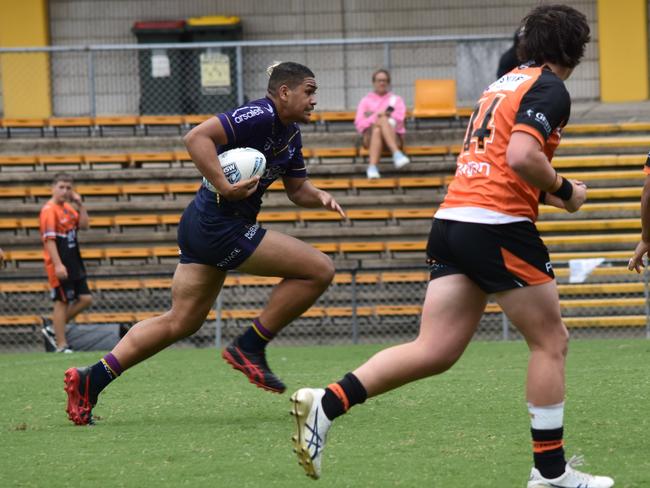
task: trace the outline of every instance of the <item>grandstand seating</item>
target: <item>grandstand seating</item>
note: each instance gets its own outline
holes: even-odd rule
[[[414,94],[414,106],[412,114],[415,120],[423,118],[440,118],[457,117],[456,96],[456,82],[452,79],[419,79],[415,81]]]
[[[109,128],[122,128],[128,131],[120,131],[120,135],[136,134],[150,135],[152,127],[166,127],[179,134],[213,116],[213,114],[198,114],[194,115],[171,115],[167,116],[157,115],[107,115],[92,117],[9,118],[0,119],[0,127],[10,138],[13,131],[30,130],[42,136],[50,132],[53,136],[68,135],[67,129],[81,129],[80,133],[88,135],[95,134],[102,136],[111,132],[105,132]],[[407,111],[407,122],[425,118],[453,119],[470,117],[474,107],[456,107],[456,88],[454,80],[423,80],[415,81],[415,93],[414,108]],[[602,122],[600,123],[573,123],[564,128],[563,133],[571,135],[597,135],[626,134],[650,131],[650,122]],[[311,114],[311,125],[315,131],[320,127],[327,131],[334,125],[341,123],[349,126],[354,120],[356,111],[346,110],[338,111],[317,111]]]
[[[16,152],[0,154],[0,241],[7,255],[0,297],[11,297],[23,294],[44,295],[46,284],[42,279],[27,281],[26,277],[42,274],[42,253],[38,240],[37,208],[50,196],[49,178],[43,170],[73,169],[78,182],[75,189],[84,197],[91,212],[91,230],[82,234],[82,250],[92,277],[102,272],[117,276],[148,267],[132,265],[137,262],[169,272],[178,258],[173,229],[178,224],[180,213],[198,187],[199,177],[179,140],[178,146],[152,151],[150,146],[131,144],[90,152],[87,146],[52,153],[39,149],[33,154]],[[431,218],[454,171],[458,144],[461,127],[449,127],[450,139],[436,138],[429,145],[420,139],[405,148],[414,161],[399,173],[386,164],[380,180],[363,179],[360,164],[368,153],[339,140],[339,134],[315,134],[333,147],[303,139],[312,183],[335,194],[349,215],[345,222],[336,213],[293,207],[282,194],[282,182],[272,184],[259,219],[265,226],[290,233],[331,255],[337,262],[362,268],[355,278],[356,284],[425,283],[427,272],[401,272],[402,266],[421,265]],[[642,134],[650,124],[635,123],[577,124],[568,127],[554,164],[565,176],[587,181],[589,200],[577,215],[541,205],[539,227],[550,250],[559,281],[562,304],[569,326],[576,329],[605,327],[644,328],[643,286],[638,276],[617,265],[627,261],[639,237],[639,200],[644,175],[642,169],[650,139]],[[61,139],[72,129],[85,137],[118,133],[134,141],[154,134],[159,126],[176,136],[210,115],[169,117],[113,117],[45,119],[38,121],[1,121],[12,140],[23,129],[43,136]],[[138,280],[130,278],[91,279],[91,288],[101,297],[103,293],[158,293],[168,295],[169,278]],[[160,305],[132,306],[128,312],[116,304],[98,302],[92,313],[81,320],[94,323],[113,322],[128,323],[160,311]],[[367,317],[416,317],[420,312],[419,296],[410,295],[409,299],[389,304],[377,299],[371,304],[361,303],[357,315]],[[570,259],[604,257],[605,265],[596,269],[587,283],[567,284]],[[38,316],[26,309],[5,310],[0,315],[0,325],[38,326]],[[260,302],[225,303],[224,316],[229,320],[244,320],[257,313]],[[335,305],[315,307],[306,314],[311,317],[350,317],[351,307]],[[278,279],[236,276],[227,280],[227,287],[268,287]],[[317,113],[313,130],[350,122],[350,115]],[[337,286],[349,285],[352,278],[348,272],[336,276]],[[380,267],[394,267],[394,277],[371,270]],[[488,313],[498,313],[500,309],[491,303]],[[449,119],[462,113],[458,108]]]
[[[624,266],[595,269],[592,279],[585,283],[559,285],[560,301],[566,323],[570,329],[609,329],[644,330],[647,324],[641,312],[645,305],[644,285],[636,275],[631,275]],[[314,306],[304,314],[304,319],[333,318],[369,317],[378,320],[391,317],[413,317],[416,321],[421,311],[421,304],[418,297],[413,295],[407,284],[424,284],[427,279],[427,271],[378,272],[364,271],[356,273],[340,272],[335,275],[333,289],[350,286],[353,281],[361,289],[384,289],[388,286],[393,286],[391,304],[386,304],[379,300],[366,298],[354,309],[349,306]],[[96,294],[98,305],[93,312],[82,315],[78,319],[80,323],[112,323],[130,324],[164,312],[157,306],[158,300],[146,300],[147,306],[136,310],[127,302],[126,311],[121,308],[100,310],[104,294],[109,294],[115,301],[122,302],[117,298],[137,295],[150,298],[159,294],[169,295],[171,278],[90,279],[89,287]],[[238,298],[220,312],[223,321],[247,321],[259,314],[259,300],[252,296],[237,294]],[[46,295],[48,286],[43,282],[22,281],[0,283],[0,295],[8,303],[10,298],[24,297],[28,295]],[[272,286],[279,282],[279,278],[238,275],[230,275],[224,282],[224,291],[241,287],[264,289],[268,292]],[[39,326],[40,315],[32,313],[0,314],[0,327]],[[486,310],[487,315],[500,313],[501,309],[494,303],[489,303]],[[569,272],[566,268],[558,269],[558,279],[564,280]],[[604,279],[622,277],[626,282],[601,281]],[[207,320],[215,320],[216,312],[211,312]]]

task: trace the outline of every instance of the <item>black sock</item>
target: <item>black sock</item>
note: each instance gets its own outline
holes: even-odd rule
[[[237,339],[237,343],[240,348],[246,351],[253,352],[262,352],[275,335],[262,326],[258,319],[255,319],[250,327]]]
[[[533,451],[535,467],[539,470],[542,476],[547,479],[553,479],[559,477],[565,472],[566,466],[566,461],[564,456],[563,441],[563,427],[555,429],[541,430],[531,428],[531,432],[533,441]]]
[[[353,373],[348,373],[337,383],[330,384],[326,389],[321,402],[323,410],[328,419],[333,420],[343,414],[353,406],[364,402],[367,398],[367,392],[364,386]]]
[[[93,405],[97,403],[97,399],[100,392],[118,376],[114,374],[107,368],[102,360],[90,367],[89,400]]]

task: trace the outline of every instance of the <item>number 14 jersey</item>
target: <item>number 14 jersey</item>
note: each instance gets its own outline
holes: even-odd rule
[[[448,192],[435,217],[443,219],[492,224],[510,223],[520,221],[536,221],[538,213],[538,202],[540,190],[520,178],[506,162],[506,152],[512,132],[523,131],[536,138],[550,161],[560,141],[560,130],[569,120],[571,100],[563,81],[546,66],[522,65],[491,84],[482,94],[469,121],[461,152],[458,158],[455,176],[448,188]]]

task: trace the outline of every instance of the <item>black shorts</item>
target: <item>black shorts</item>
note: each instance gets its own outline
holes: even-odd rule
[[[54,301],[60,301],[66,303],[76,301],[80,295],[91,295],[86,278],[75,280],[61,280],[59,286],[50,290],[51,298]]]
[[[526,286],[542,284],[555,279],[548,252],[534,224],[528,221],[494,225],[439,219],[434,219],[427,244],[427,256],[430,269],[430,280],[452,274],[465,274],[486,293],[493,293]]]
[[[253,253],[260,243],[266,232],[258,223],[235,217],[226,217],[222,215],[212,215],[197,211],[196,205],[192,201],[185,210],[180,221],[177,235],[180,252],[180,263],[196,263],[214,266],[223,270],[229,270],[236,269]]]

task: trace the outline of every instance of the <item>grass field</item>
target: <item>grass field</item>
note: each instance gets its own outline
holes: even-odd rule
[[[529,425],[523,396],[526,349],[523,343],[473,343],[456,367],[442,376],[425,380],[368,401],[337,421],[332,428],[323,463],[323,477],[316,482],[305,477],[291,450],[292,417],[288,416],[290,391],[279,396],[257,389],[218,358],[215,350],[169,349],[127,372],[106,390],[95,410],[98,421],[95,427],[75,427],[66,419],[63,372],[67,367],[95,362],[98,353],[0,355],[0,487],[178,487],[400,487],[501,488],[524,487],[531,464]],[[568,454],[583,453],[587,462],[585,470],[614,476],[617,488],[650,487],[650,341],[574,341],[569,358],[565,439]],[[347,347],[279,347],[269,349],[270,363],[292,391],[302,386],[321,386],[338,379],[381,346],[351,346]]]

